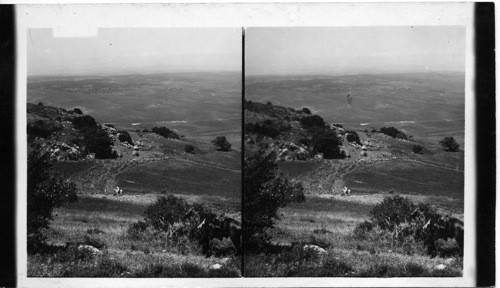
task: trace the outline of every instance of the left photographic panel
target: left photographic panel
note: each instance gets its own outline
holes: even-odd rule
[[[100,28],[91,35],[61,34],[52,29],[27,29],[27,153],[27,277],[241,277],[241,145],[242,37],[240,28]]]

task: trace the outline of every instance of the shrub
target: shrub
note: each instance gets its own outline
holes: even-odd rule
[[[40,106],[44,106],[45,105],[41,102],[37,102],[39,103],[36,105]]]
[[[359,136],[357,132],[353,130],[347,130],[346,132],[345,130],[346,140],[349,142],[354,142],[360,145],[361,145],[361,142]]]
[[[156,134],[157,134],[166,138],[179,139],[179,136],[173,131],[165,127],[153,127],[150,131]]]
[[[60,131],[62,130],[62,126],[53,124],[50,123],[42,120],[37,120],[32,123],[33,124],[28,124],[27,127],[27,132],[28,136],[44,138],[44,139],[47,138],[55,132]]]
[[[275,121],[268,119],[261,122],[253,123],[247,123],[245,126],[245,133],[252,133],[273,138],[277,137],[284,132],[289,131],[293,128],[289,123],[285,124]]]
[[[444,139],[439,142],[445,149],[447,151],[451,152],[455,152],[459,151],[459,145],[455,140],[453,137],[445,137]]]
[[[328,129],[320,130],[318,129],[313,135],[312,141],[312,145],[315,153],[323,153],[323,157],[327,159],[332,159],[343,158],[343,154],[341,154],[339,146],[341,144],[335,132]]]
[[[414,210],[415,206],[411,201],[398,195],[391,197],[385,197],[382,202],[376,205],[369,213],[372,220],[377,222],[380,227],[385,230],[393,231],[395,226],[407,221]]]
[[[310,110],[309,109],[305,107],[305,108],[302,109],[302,112],[308,115],[311,115],[312,114]]]
[[[422,154],[423,147],[420,145],[413,145],[412,150],[413,152],[418,154]]]
[[[212,141],[212,142],[217,148],[217,150],[226,152],[231,150],[231,145],[227,140],[225,136],[218,136],[217,138]]]
[[[78,108],[75,108],[73,109],[74,113],[81,115],[83,114],[82,110]]]
[[[88,129],[85,134],[83,141],[86,147],[88,153],[95,153],[95,157],[99,159],[114,159],[118,157],[116,151],[112,151],[111,146],[113,145],[113,141],[109,137],[106,131],[105,131],[100,128],[96,128],[92,129]]]
[[[244,160],[243,202],[244,207],[243,211],[244,227],[243,235],[245,246],[245,252],[259,250],[265,246],[269,238],[266,231],[274,226],[274,220],[278,218],[277,212],[278,208],[286,206],[295,197],[291,197],[298,188],[290,183],[288,180],[277,174],[276,153],[273,151],[267,154],[262,148],[254,154],[246,156]]]
[[[316,115],[312,115],[310,116],[306,116],[301,118],[300,121],[301,125],[304,129],[319,128],[324,128],[326,124],[323,119],[320,116]]]
[[[404,133],[393,127],[382,127],[381,129],[380,127],[380,132],[392,137],[395,138],[407,139],[407,137]]]
[[[118,138],[120,142],[126,142],[132,145],[134,144],[132,139],[130,135],[127,131],[123,130],[118,130],[117,132]]]
[[[369,234],[373,229],[375,226],[373,222],[367,221],[365,219],[365,221],[357,225],[354,231],[354,234],[356,238],[365,240],[368,239]]]
[[[185,152],[188,153],[194,153],[195,147],[193,145],[189,144],[185,145]]]
[[[175,223],[180,221],[182,216],[186,214],[189,208],[189,206],[187,202],[181,198],[170,195],[166,197],[162,196],[157,198],[156,202],[148,206],[144,212],[145,218],[146,223],[152,226],[158,230],[168,231],[171,226]]]
[[[92,130],[96,128],[97,127],[97,123],[94,118],[89,115],[84,115],[72,119],[72,123],[74,128],[78,130],[84,131],[90,129]]]
[[[76,185],[51,174],[51,166],[49,154],[42,152],[39,145],[35,145],[29,147],[28,158],[27,191],[27,231],[28,253],[36,252],[42,247],[46,237],[42,233],[44,229],[49,227],[50,220],[52,220],[52,210],[67,202],[75,202],[77,198],[76,193]]]
[[[101,237],[97,236],[92,236],[87,234],[84,238],[84,243],[92,246],[99,249],[104,248],[106,245],[106,243]]]

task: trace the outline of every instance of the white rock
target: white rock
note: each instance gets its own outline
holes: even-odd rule
[[[217,270],[221,268],[222,266],[222,265],[217,263],[217,264],[212,265],[210,268],[210,269],[215,270]]]
[[[324,249],[316,245],[308,244],[306,245],[304,245],[303,250],[306,251],[313,251],[319,255],[322,255],[327,253],[328,252]]]
[[[436,266],[435,269],[440,270],[442,270],[446,268],[446,265],[442,264],[440,264]]]
[[[79,252],[80,251],[84,251],[89,252],[94,255],[99,255],[103,253],[98,249],[90,245],[83,245],[83,244],[78,247]]]

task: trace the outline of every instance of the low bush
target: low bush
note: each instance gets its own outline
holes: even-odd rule
[[[231,145],[228,141],[225,136],[219,136],[211,142],[218,148],[216,150],[228,152],[226,151],[231,151]]]
[[[195,147],[193,145],[189,144],[188,144],[186,145],[185,146],[185,152],[188,153],[192,153],[194,154]]]
[[[255,123],[247,123],[245,126],[245,133],[251,133],[269,137],[271,138],[275,138],[284,132],[292,130],[292,126],[288,123],[283,123],[278,121],[274,121],[269,119],[263,121]]]
[[[389,136],[394,138],[407,139],[407,136],[401,131],[400,131],[394,127],[382,127],[381,129],[380,127],[380,132],[385,134]]]
[[[312,115],[310,116],[306,116],[301,118],[300,121],[301,126],[305,129],[318,128],[323,128],[327,125],[326,124],[322,117],[321,117],[317,115]]]
[[[179,139],[179,136],[173,131],[165,127],[153,127],[150,131],[156,134],[157,134],[166,138]]]
[[[117,132],[118,138],[120,142],[126,142],[132,145],[134,144],[132,139],[130,135],[127,131],[123,130],[118,130]]]
[[[415,208],[415,206],[408,198],[404,198],[398,195],[391,197],[385,197],[382,202],[378,204],[370,211],[370,215],[371,219],[377,223],[382,229],[392,231],[394,230],[394,227],[408,220],[413,212]]]
[[[82,116],[76,117],[72,119],[72,124],[74,128],[78,130],[83,131],[90,129],[94,130],[97,126],[97,123],[94,118],[89,115],[84,115]]]
[[[27,132],[28,136],[44,138],[45,139],[51,136],[54,132],[60,131],[64,128],[60,125],[58,125],[41,120],[37,120],[32,123],[27,125]]]
[[[413,145],[412,149],[413,153],[422,154],[423,147],[420,145]]]
[[[357,132],[353,130],[347,130],[346,132],[345,130],[346,140],[349,142],[354,142],[358,144],[359,145],[361,145],[361,142],[359,136]]]
[[[99,159],[114,159],[118,157],[116,151],[112,151],[112,147],[113,143],[106,131],[101,128],[97,127],[95,128],[86,130],[83,142],[85,146],[88,153],[95,153],[95,157]]]
[[[107,246],[105,241],[103,238],[103,237],[96,235],[90,235],[86,234],[84,238],[84,244],[92,246],[96,248],[101,249]]]

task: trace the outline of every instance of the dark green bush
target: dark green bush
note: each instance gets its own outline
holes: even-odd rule
[[[212,141],[212,142],[217,148],[218,149],[216,150],[228,152],[226,151],[231,151],[231,145],[228,141],[225,136],[218,136],[217,138]]]
[[[376,205],[370,212],[370,216],[373,221],[377,222],[380,227],[385,230],[393,231],[394,227],[408,220],[415,209],[415,206],[409,199],[396,195],[392,197],[385,197],[382,202]]]
[[[83,142],[84,143],[88,153],[95,153],[95,157],[99,159],[114,159],[118,157],[116,151],[112,151],[111,147],[113,144],[113,142],[108,135],[107,132],[98,127],[99,128],[89,129],[87,130],[84,137]]]
[[[44,244],[45,237],[42,233],[44,229],[49,227],[50,220],[52,220],[52,210],[66,202],[76,202],[77,198],[76,193],[76,185],[52,174],[52,168],[49,155],[43,152],[39,145],[34,145],[28,148],[27,201],[27,232],[28,252],[33,253],[39,250]]]
[[[179,139],[179,136],[173,131],[165,127],[153,127],[150,131],[156,134],[157,134],[166,138]]]
[[[117,132],[118,138],[120,142],[126,142],[130,144],[130,145],[134,145],[133,141],[130,135],[127,131],[123,130],[118,130]]]
[[[190,207],[188,203],[184,199],[170,195],[166,197],[162,196],[157,198],[156,202],[148,206],[144,212],[145,218],[146,223],[152,226],[158,230],[169,231],[170,226],[177,222],[180,222],[182,218],[188,211]]]
[[[445,149],[447,151],[451,152],[455,152],[459,151],[459,145],[455,140],[453,137],[445,137],[444,139],[439,142]]]
[[[85,235],[84,240],[84,244],[86,244],[94,247],[100,249],[106,247],[106,243],[104,239],[101,238],[103,237],[90,235]]]
[[[28,136],[44,138],[44,139],[47,138],[55,132],[60,131],[64,128],[62,126],[51,123],[41,120],[37,120],[32,123],[33,124],[28,124],[27,127],[27,132]]]
[[[188,153],[194,153],[195,147],[193,145],[189,144],[185,145],[185,152]]]
[[[413,152],[418,154],[422,154],[423,147],[420,145],[413,145],[412,150]]]
[[[361,142],[359,136],[357,132],[353,130],[347,130],[346,132],[345,130],[346,140],[349,142],[354,142],[360,145],[361,145]]]
[[[263,121],[255,123],[247,123],[245,126],[245,133],[251,133],[269,137],[271,138],[275,138],[284,132],[289,131],[292,129],[291,125],[288,123],[282,123],[278,121],[274,121],[269,119]]]
[[[324,120],[320,116],[316,115],[312,115],[310,116],[306,116],[301,118],[300,121],[301,125],[304,129],[319,128],[324,128],[326,124]]]
[[[73,111],[77,114],[82,115],[83,114],[82,110],[78,108],[74,108]]]
[[[329,129],[321,129],[323,130],[317,129],[319,130],[314,130],[312,140],[312,144],[315,153],[323,153],[323,157],[326,159],[336,159],[345,157],[341,154],[340,147],[341,143],[338,138],[336,133]]]
[[[407,139],[407,136],[401,131],[400,131],[394,127],[382,127],[381,129],[380,127],[380,132],[392,137],[395,138]]]
[[[311,115],[312,114],[310,110],[309,109],[305,107],[305,109],[304,107],[301,111],[306,114],[309,115]]]
[[[84,131],[89,129],[93,130],[97,127],[97,123],[94,118],[89,115],[84,115],[82,116],[76,117],[72,119],[72,123],[74,128],[78,130]]]

